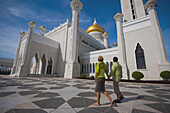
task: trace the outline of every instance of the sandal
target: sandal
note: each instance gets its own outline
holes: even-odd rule
[[[92,104],[95,106],[100,106],[100,103],[96,103],[98,102]]]
[[[119,103],[121,103],[121,101],[116,99],[115,98],[114,102]]]
[[[122,100],[126,97],[122,96],[121,95],[120,100]]]

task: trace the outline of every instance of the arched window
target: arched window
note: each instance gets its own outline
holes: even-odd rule
[[[82,74],[83,72],[83,63],[82,65]]]
[[[47,72],[46,73],[48,74],[52,74],[52,66],[53,62],[51,56],[49,60],[48,59]]]
[[[144,51],[138,42],[135,52],[136,58],[137,69],[146,69],[145,58],[144,53]]]
[[[95,73],[95,64],[93,62],[93,73]]]
[[[134,0],[130,0],[132,13],[133,17],[133,19],[136,19],[136,14],[134,4]]]
[[[91,63],[90,65],[90,74],[91,72]]]

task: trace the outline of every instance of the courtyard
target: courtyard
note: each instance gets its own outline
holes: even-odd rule
[[[28,77],[12,78],[6,75],[0,75],[0,113],[170,113],[170,85],[166,84],[158,84],[140,83],[120,82],[120,88],[125,98],[121,103],[116,103],[111,107],[108,99],[105,95],[101,94],[101,106],[97,107],[98,106],[91,105],[97,100],[95,91],[94,93],[95,84],[94,80],[78,79],[51,78],[49,77]],[[112,88],[112,81],[106,83],[106,89],[113,100],[117,98]]]

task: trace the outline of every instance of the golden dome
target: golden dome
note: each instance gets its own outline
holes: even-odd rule
[[[95,19],[93,25],[92,25],[89,27],[88,28],[86,31],[87,33],[94,32],[100,32],[105,33],[105,31],[103,27],[97,24],[96,20]]]
[[[23,31],[22,30],[19,34],[23,36],[25,36],[27,34]]]

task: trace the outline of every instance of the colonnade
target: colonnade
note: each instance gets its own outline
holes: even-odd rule
[[[97,63],[89,63],[87,64],[81,64],[81,73],[95,73]],[[110,62],[105,62],[105,63],[107,67],[108,72],[110,72],[113,62],[112,61]]]
[[[31,67],[30,70],[30,74],[53,74],[54,62],[52,58],[51,56],[49,59],[46,59],[45,54],[43,55],[41,59],[39,59],[37,53],[32,59]]]
[[[12,67],[13,66],[1,65],[0,68],[0,74],[10,74]]]

